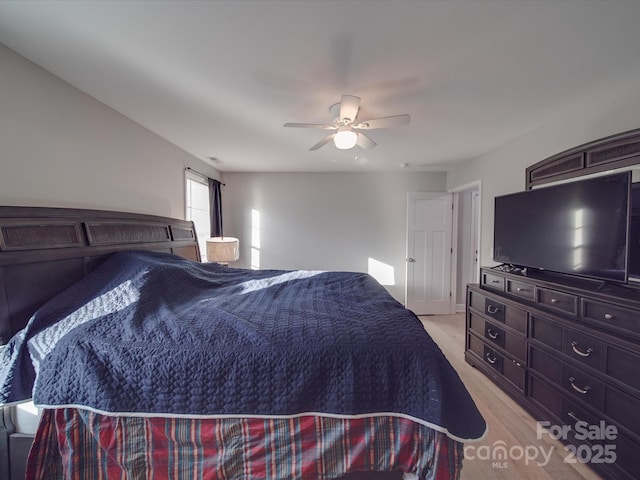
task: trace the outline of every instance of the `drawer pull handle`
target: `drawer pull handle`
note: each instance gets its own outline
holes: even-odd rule
[[[487,361],[491,364],[495,364],[496,360],[497,362],[497,357],[493,356],[492,356],[490,352],[487,352],[485,356]]]
[[[570,377],[569,379],[571,387],[577,392],[581,394],[586,394],[591,390],[591,386],[585,386],[584,388],[580,387],[575,384],[576,379],[574,377]]]
[[[613,314],[607,313],[605,313],[604,316],[605,319],[610,320],[611,320],[615,318]]]
[[[581,422],[580,418],[573,412],[572,413],[571,411],[567,413],[568,416],[577,422]]]
[[[551,298],[551,300],[550,300],[552,304],[555,304],[559,302],[559,300],[555,298]]]
[[[491,280],[490,283],[495,284],[499,284],[500,282],[500,280]]]
[[[492,339],[495,340],[499,337],[499,332],[494,332],[490,327],[487,331],[488,336]]]
[[[572,340],[571,344],[573,352],[582,357],[588,357],[593,353],[593,349],[589,347],[586,351],[584,351],[578,348],[578,343]]]
[[[512,360],[512,363],[519,367],[522,367],[522,364],[519,362],[515,360]]]
[[[527,290],[526,288],[518,287],[515,289],[519,292],[526,292]]]
[[[488,305],[487,308],[487,312],[490,314],[496,314],[499,310],[499,308],[495,306],[491,305]]]

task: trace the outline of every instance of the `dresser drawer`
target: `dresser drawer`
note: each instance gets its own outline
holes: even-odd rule
[[[560,418],[565,425],[571,426],[572,432],[576,432],[576,427],[583,427],[586,425],[599,425],[601,421],[603,421],[602,415],[594,413],[580,406],[575,402],[569,399],[563,398],[561,403],[562,409],[560,413]],[[610,423],[605,421],[606,424]]]
[[[531,323],[531,338],[535,339],[556,350],[561,351],[573,360],[601,371],[605,371],[606,345],[595,338],[591,336],[563,326],[539,316],[532,316]]]
[[[532,370],[536,372],[549,381],[554,383],[560,385],[562,381],[562,365],[557,358],[543,350],[532,346],[530,350],[529,361],[529,365]]]
[[[525,388],[525,380],[526,376],[524,364],[518,360],[510,358],[501,354],[479,338],[472,334],[468,334],[469,349],[487,365],[493,370],[511,383],[524,394]]]
[[[579,369],[570,365],[563,363],[554,356],[536,347],[532,347],[530,357],[530,365],[533,370],[550,382],[557,385],[564,392],[592,406],[597,409],[602,410],[604,403],[604,384],[599,380]]]
[[[531,378],[530,394],[545,410],[551,414],[550,423],[555,424],[558,420],[564,425],[571,425],[571,432],[575,431],[575,424],[581,421],[581,425],[598,425],[602,420],[602,416],[578,405],[578,402],[562,394],[557,387],[534,375]]]
[[[529,380],[529,395],[544,411],[549,413],[541,419],[549,421],[550,425],[557,426],[565,425],[571,428],[568,432],[570,442],[578,447],[591,444],[614,445],[616,456],[616,466],[624,470],[620,477],[616,476],[606,478],[634,479],[639,478],[640,468],[640,462],[638,462],[638,454],[640,447],[631,437],[610,421],[603,418],[603,415],[581,406],[576,401],[563,395],[555,386],[548,383],[535,375],[530,375]],[[603,421],[606,426],[612,425],[617,428],[616,439],[597,439],[591,440],[584,437],[585,428],[599,427]],[[589,449],[589,453],[596,453],[599,451]],[[576,439],[576,433],[581,433],[581,437]],[[579,431],[577,423],[581,422]]]
[[[483,337],[487,344],[499,347],[505,350],[512,355],[522,363],[526,363],[526,342],[525,338],[499,327],[495,323],[489,321],[477,314],[469,312],[469,328],[480,337]]]
[[[533,301],[535,297],[535,289],[534,285],[522,282],[512,280],[508,279],[505,286],[506,292],[519,297],[529,300]]]
[[[606,303],[587,299],[582,299],[582,318],[595,322],[598,326],[611,331],[624,334],[630,334],[636,338],[640,338],[640,316],[637,312]]]
[[[640,445],[615,424],[608,420],[603,419],[601,415],[595,414],[580,407],[565,399],[562,403],[561,423],[571,428],[569,435],[572,441],[579,449],[581,445],[596,444],[613,447],[616,455],[615,465],[625,471],[620,473],[621,477],[616,475],[608,478],[640,479],[640,463],[637,458],[640,451]],[[587,431],[592,431],[597,438],[590,440]],[[599,454],[601,450],[595,449],[589,449],[590,454]],[[604,432],[600,428],[602,425],[608,430]],[[615,431],[610,429],[615,426]]]
[[[557,421],[561,421],[563,425],[568,425],[572,427],[570,431],[575,431],[575,424],[581,421],[581,425],[598,425],[602,419],[601,415],[595,414],[591,411],[578,405],[578,403],[562,394],[557,387],[532,374],[531,379],[530,394],[552,417],[550,420],[552,424]]]
[[[484,287],[500,291],[504,291],[505,285],[505,280],[502,276],[489,273],[483,271],[482,274],[481,283]]]
[[[503,363],[503,375],[524,394],[525,388],[526,378],[526,374],[524,365],[520,362],[514,359],[510,359],[505,356]]]
[[[490,294],[483,294],[471,288],[469,289],[470,303],[471,307],[481,312],[488,317],[495,320],[503,323],[513,329],[526,335],[527,329],[527,311],[513,306],[496,299]]]
[[[507,306],[505,310],[505,317],[504,321],[506,325],[519,332],[526,336],[528,327],[528,322],[527,320],[528,316],[527,312],[521,309],[511,306]]]
[[[530,334],[531,338],[535,339],[557,350],[562,350],[562,327],[555,323],[541,317],[532,315],[531,320],[531,325]]]
[[[493,324],[485,321],[484,330],[484,338],[491,343],[496,345],[502,348],[505,348],[506,340],[507,335],[503,329],[497,327]]]
[[[553,386],[536,375],[529,375],[528,395],[546,411],[551,413],[555,417],[547,419],[552,423],[555,423],[558,418],[559,420],[563,407],[563,402],[564,398],[560,393],[557,386]]]
[[[571,358],[583,364],[599,370],[604,371],[605,362],[607,353],[605,345],[590,335],[586,335],[570,329],[564,329],[563,340],[563,352]]]
[[[488,365],[502,375],[502,356],[497,354],[494,349],[491,348],[473,334],[469,334],[469,348]]]
[[[485,298],[484,313],[488,316],[498,321],[503,322],[505,321],[506,306],[505,305],[490,298]]]
[[[580,400],[592,406],[598,410],[602,411],[604,407],[604,384],[599,380],[577,368],[566,364],[562,364],[562,386],[564,390]]]
[[[632,440],[623,432],[621,432],[615,441],[617,458],[616,463],[619,467],[623,468],[629,479],[640,479],[640,461],[638,461],[638,452],[640,452],[640,444]]]
[[[493,368],[499,373],[502,374],[503,370],[503,356],[499,354],[493,349],[486,345],[484,345],[483,352],[483,360]]]
[[[468,348],[478,357],[484,360],[485,350],[485,344],[480,338],[475,335],[467,333],[468,343]]]
[[[575,362],[588,366],[602,372],[611,378],[634,389],[640,396],[640,352],[630,350],[621,346],[609,344],[601,338],[596,337],[594,331],[590,329],[590,334],[584,333],[576,329],[562,326],[541,316],[531,316],[530,338],[564,354]]]
[[[603,411],[603,415],[597,412],[593,413],[589,410],[580,406],[571,400],[564,398],[560,403],[562,408],[560,418],[564,423],[573,427],[578,422],[584,422],[581,424],[598,425],[605,417],[612,420],[604,420],[606,424],[615,423],[617,428],[618,422],[634,433],[636,435],[640,435],[640,417],[636,413],[640,407],[640,400],[615,389],[605,386],[604,401],[605,407]],[[557,408],[557,402],[552,402],[553,407]]]
[[[526,364],[526,356],[527,344],[525,338],[519,336],[512,333],[502,330],[488,323],[485,326],[485,338],[488,338],[490,342],[500,346],[507,351],[507,353],[511,355],[521,362]]]
[[[540,305],[558,311],[569,314],[573,316],[577,316],[578,308],[578,297],[574,295],[569,294],[546,288],[538,287],[536,291],[537,295],[536,302]]]
[[[639,396],[640,394],[640,353],[632,352],[623,348],[615,346],[610,346],[607,350],[607,354],[605,372],[609,377],[613,378],[634,389]]]
[[[607,385],[605,388],[604,407],[603,412],[612,419],[623,424],[630,430],[640,438],[640,415],[637,413],[640,412],[640,399],[634,396],[628,394],[614,387]]]
[[[472,331],[489,343],[495,344],[503,349],[505,345],[505,334],[504,330],[496,326],[492,323],[486,320],[483,316],[470,312],[469,315],[469,329]]]

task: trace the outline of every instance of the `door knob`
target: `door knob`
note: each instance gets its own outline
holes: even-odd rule
[[[411,263],[415,263],[417,261],[413,258],[407,258],[407,262]]]

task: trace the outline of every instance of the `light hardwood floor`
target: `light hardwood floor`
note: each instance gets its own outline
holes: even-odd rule
[[[469,443],[466,447],[461,480],[503,479],[508,480],[599,480],[603,478],[595,473],[586,465],[565,463],[565,458],[568,453],[560,442],[554,440],[545,434],[539,435],[536,421],[479,371],[465,362],[464,357],[465,320],[463,313],[454,315],[419,316],[429,335],[433,338],[462,379],[488,424],[489,431],[485,439],[477,443]],[[487,459],[487,454],[495,452],[498,445],[502,445],[516,457],[528,449],[532,458],[535,450],[538,456],[538,461],[510,458],[503,462]],[[541,449],[543,449],[549,461],[545,464]]]

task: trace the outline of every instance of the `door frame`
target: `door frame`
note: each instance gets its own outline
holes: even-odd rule
[[[477,243],[476,247],[479,255],[481,251],[481,247],[482,191],[482,180],[476,180],[449,190],[453,195],[453,222],[452,241],[453,253],[451,265],[452,301],[455,305],[455,311],[464,311],[465,303],[459,304],[456,300],[458,297],[458,285],[457,270],[459,258],[458,239],[460,234],[458,227],[460,212],[460,194],[470,190],[476,190],[478,193],[477,214],[475,220],[475,224]],[[479,262],[473,277],[479,279]],[[469,245],[469,248],[474,249],[474,245]]]

